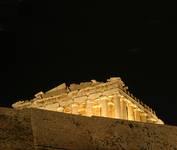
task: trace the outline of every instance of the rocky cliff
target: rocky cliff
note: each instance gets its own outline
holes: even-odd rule
[[[0,108],[0,150],[54,150],[58,149],[63,150],[177,150],[177,127],[173,126],[152,124],[129,121],[99,117],[87,117],[55,112],[37,109],[31,109],[17,110],[5,108]]]

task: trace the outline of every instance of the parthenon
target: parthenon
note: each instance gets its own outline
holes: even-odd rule
[[[90,82],[85,82],[78,84],[71,84],[68,86],[64,83],[44,93],[42,91],[36,94],[35,93],[35,98],[31,100],[19,101],[13,104],[12,107],[16,109],[33,108],[43,109],[48,110],[61,112],[73,114],[77,115],[90,116],[95,116],[106,117],[136,121],[158,124],[164,124],[162,120],[157,117],[155,111],[154,111],[146,105],[144,104],[132,94],[128,90],[128,88],[121,79],[120,77],[113,77],[104,82],[99,82],[95,80],[91,80]]]

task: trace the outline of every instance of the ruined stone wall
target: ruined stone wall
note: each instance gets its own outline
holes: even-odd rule
[[[54,150],[58,149],[63,150],[126,150],[177,150],[177,127],[173,126],[150,124],[123,120],[100,117],[87,117],[56,112],[37,109],[23,110],[16,111],[16,110],[0,108],[0,150],[34,150]]]

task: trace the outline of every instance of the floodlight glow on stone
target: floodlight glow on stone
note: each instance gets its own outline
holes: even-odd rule
[[[78,84],[72,84],[67,87],[65,83],[62,84],[44,93],[42,92],[35,94],[35,98],[29,101],[20,101],[13,104],[12,107],[18,109],[31,108],[35,108],[42,109],[67,113],[78,115],[89,116],[87,117],[95,116],[115,118],[128,120],[159,124],[164,124],[162,120],[157,117],[154,111],[131,94],[128,90],[128,88],[119,77],[115,77],[108,79],[106,83],[100,82],[95,81],[97,80],[91,80],[91,82],[86,82]]]

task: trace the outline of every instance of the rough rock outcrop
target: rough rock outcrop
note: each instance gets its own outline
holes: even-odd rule
[[[6,108],[2,108],[1,106],[0,111],[0,150],[34,150],[33,133],[32,134],[31,121],[31,110],[23,110],[19,111],[12,109]]]
[[[33,150],[33,149],[40,150],[57,150],[55,149],[65,150],[128,150],[177,150],[177,127],[173,126],[152,124],[148,123],[142,123],[138,122],[115,119],[100,117],[90,117],[80,116],[56,112],[37,109],[32,109],[16,110],[10,109],[0,108],[0,150],[24,150],[28,149]]]

